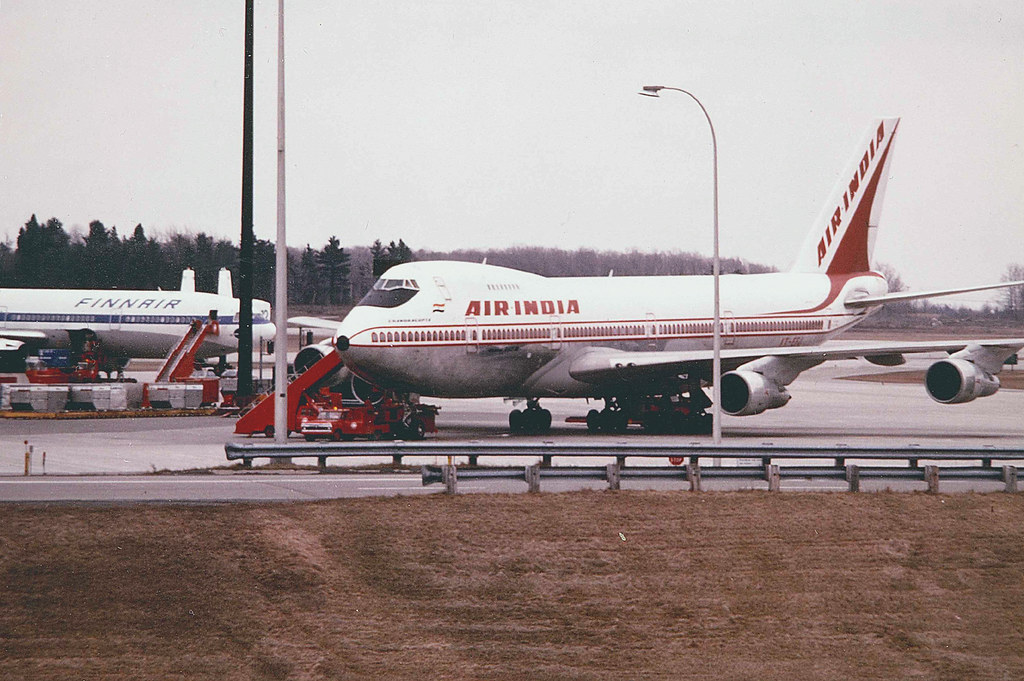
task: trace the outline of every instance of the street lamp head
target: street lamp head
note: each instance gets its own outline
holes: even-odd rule
[[[645,85],[647,86],[643,86],[642,91],[638,92],[639,95],[654,97],[659,97],[659,91],[665,88],[663,86]]]

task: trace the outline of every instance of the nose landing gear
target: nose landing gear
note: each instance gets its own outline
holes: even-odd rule
[[[537,399],[530,399],[525,410],[514,410],[509,415],[509,424],[512,434],[527,434],[532,435],[545,434],[550,431],[552,416],[549,410],[541,408]]]

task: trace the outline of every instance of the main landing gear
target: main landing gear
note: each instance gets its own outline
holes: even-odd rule
[[[524,411],[516,409],[509,414],[509,424],[512,434],[526,434],[535,435],[549,433],[552,417],[550,410],[541,408],[537,399],[532,399],[527,401],[527,407]]]
[[[630,424],[639,424],[647,434],[706,434],[712,431],[712,416],[704,410],[711,403],[701,389],[694,389],[686,393],[666,395],[645,396],[632,398],[614,397],[605,398],[606,407],[602,410],[591,409],[586,418],[589,433],[625,433]]]

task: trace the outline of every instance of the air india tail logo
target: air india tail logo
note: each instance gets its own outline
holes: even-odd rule
[[[881,146],[885,136],[884,122],[877,129],[875,138],[870,142],[869,147],[864,153],[844,193],[841,205],[837,205],[832,215],[830,222],[826,227],[817,247],[817,261],[819,266],[827,256],[837,231],[845,216],[852,210],[856,208],[855,200],[865,184],[867,173],[877,153],[881,150]]]

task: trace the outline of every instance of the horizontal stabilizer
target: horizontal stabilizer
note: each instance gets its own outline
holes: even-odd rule
[[[849,299],[845,301],[845,306],[853,308],[870,307],[892,302],[913,300],[936,297],[1019,286],[1024,286],[1024,281],[1013,281],[972,287],[921,292],[901,292],[891,293],[880,296],[871,296]]]

